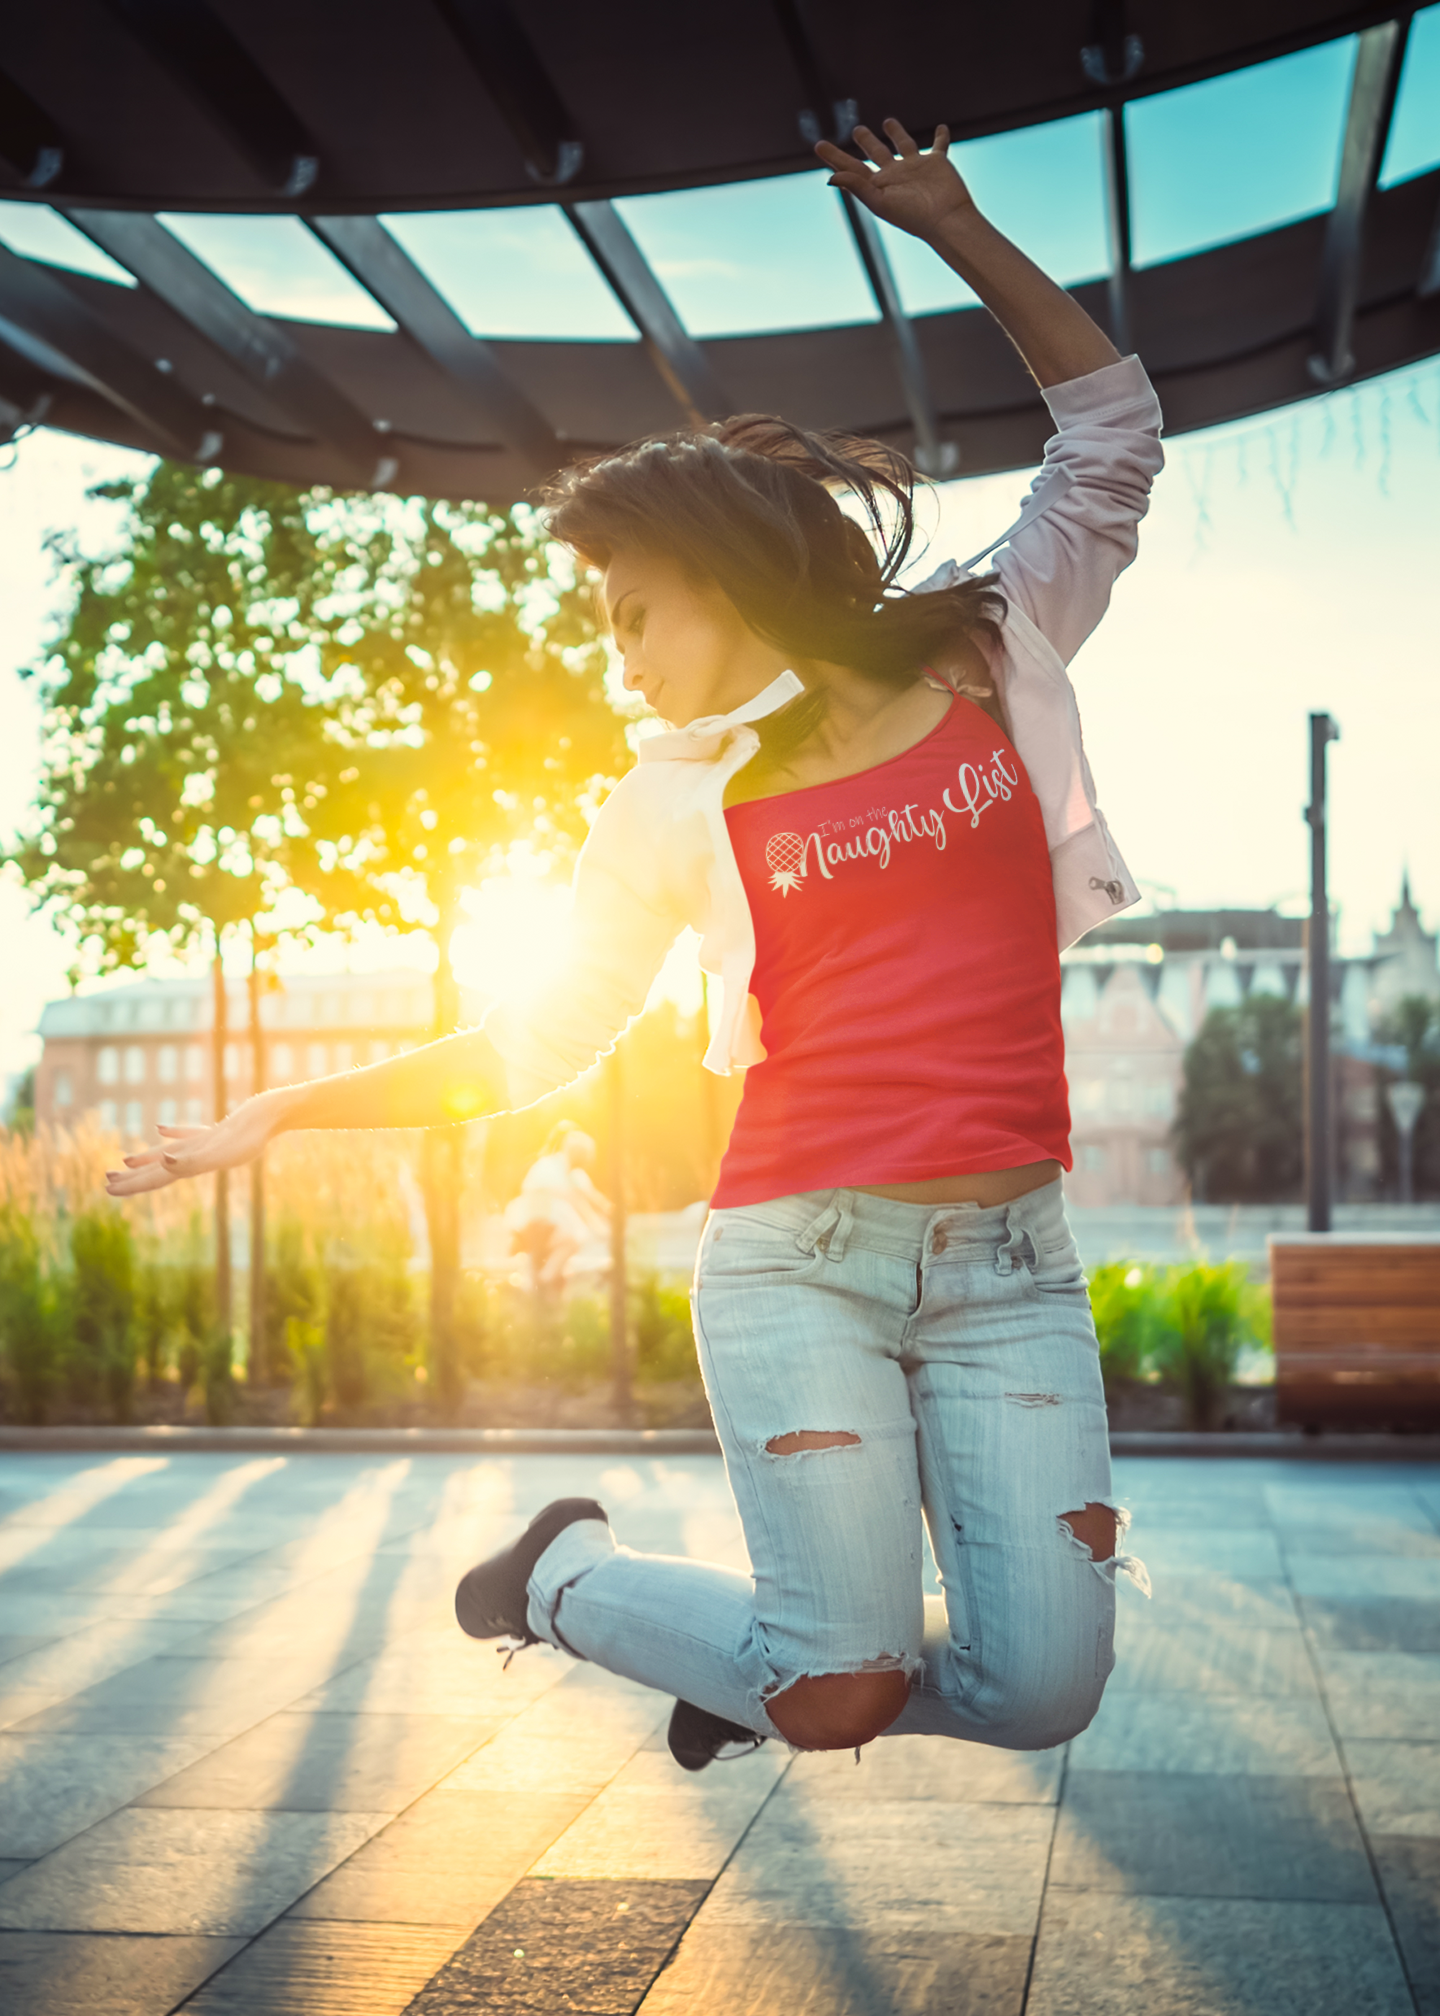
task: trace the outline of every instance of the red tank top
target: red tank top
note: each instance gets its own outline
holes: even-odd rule
[[[1054,1159],[1070,1167],[1055,906],[1049,853],[1040,810],[1021,762],[1004,732],[974,702],[956,697],[939,725],[911,750],[855,776],[730,807],[725,818],[753,917],[757,950],[752,988],[761,1009],[766,1059],[751,1068],[713,1202],[724,1208],[814,1189],[901,1183]]]

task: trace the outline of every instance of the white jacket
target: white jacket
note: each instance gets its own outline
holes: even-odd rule
[[[794,672],[785,672],[758,697],[727,715],[704,718],[642,742],[639,762],[603,804],[578,859],[574,881],[571,952],[562,977],[528,997],[492,1009],[483,1027],[508,1066],[512,1107],[523,1106],[572,1081],[596,1060],[641,1008],[668,949],[687,924],[701,934],[701,966],[722,979],[722,1009],[704,1062],[721,1075],[763,1059],[758,1010],[749,989],[755,958],[754,926],[724,820],[724,789],[760,746],[752,725],[803,689]],[[939,589],[965,577],[989,554],[1007,605],[1000,647],[991,664],[1018,752],[1040,805],[1052,858],[1060,946],[1068,946],[1101,919],[1138,901],[1138,892],[1098,809],[1067,665],[1098,623],[1117,575],[1133,560],[1151,484],[1163,461],[1160,406],[1139,359],[1133,356],[1044,393],[1056,429],[1020,516],[1002,537],[965,563],[946,562],[922,586]]]

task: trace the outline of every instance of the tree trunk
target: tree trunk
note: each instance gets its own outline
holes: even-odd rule
[[[464,1136],[459,1127],[428,1129],[422,1145],[422,1183],[430,1248],[430,1328],[432,1371],[439,1408],[447,1419],[457,1414],[462,1396],[462,1374],[459,1362],[456,1317],[460,1267],[460,1231]],[[447,949],[456,919],[454,904],[443,906],[438,934],[440,954],[434,981],[435,1037],[440,1038],[454,1032],[459,1020],[459,995]]]
[[[624,1068],[619,1047],[612,1049],[605,1061],[609,1141],[608,1186],[611,1208],[610,1235],[610,1317],[613,1406],[618,1424],[629,1423],[633,1410],[629,1334],[623,1108],[624,1102]]]
[[[229,1339],[233,1329],[233,1299],[230,1239],[228,1171],[222,1169],[215,1174],[215,1301],[217,1330],[222,1338]],[[225,1059],[227,1028],[227,1002],[223,964],[217,927],[215,954],[212,967],[213,993],[213,1096],[214,1118],[218,1122],[224,1118],[227,1110]]]
[[[266,1266],[264,1152],[250,1166],[249,1326],[250,1332],[248,1375],[252,1385],[258,1389],[269,1384],[268,1338],[266,1332]],[[252,1091],[258,1094],[265,1086],[264,1036],[261,1021],[261,976],[258,968],[256,933],[251,923],[251,965],[248,981],[249,1029],[252,1054]]]

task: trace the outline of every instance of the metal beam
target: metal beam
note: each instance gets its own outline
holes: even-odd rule
[[[10,77],[0,72],[0,164],[23,188],[44,189],[57,178],[64,163],[63,137],[47,113]]]
[[[1327,222],[1314,326],[1316,347],[1308,362],[1311,376],[1323,385],[1341,382],[1353,372],[1355,361],[1351,348],[1363,258],[1365,215],[1376,183],[1395,102],[1396,88],[1408,30],[1408,20],[1385,22],[1361,31],[1349,101],[1336,202]]]
[[[472,335],[448,303],[388,231],[373,216],[307,217],[306,223],[417,346],[463,391],[483,422],[505,446],[519,454],[536,477],[550,474],[567,456],[551,425],[503,370],[489,344]]]
[[[1108,300],[1111,339],[1122,356],[1129,355],[1133,347],[1129,305],[1129,286],[1131,266],[1131,229],[1127,148],[1124,124],[1124,104],[1106,107],[1103,166],[1104,195],[1109,259]]]
[[[272,190],[296,198],[313,187],[319,172],[319,153],[300,120],[241,42],[203,0],[105,0],[110,9],[181,86],[229,136]]]
[[[1417,282],[1417,292],[1421,299],[1430,298],[1440,292],[1440,203],[1437,208]]]
[[[955,443],[941,438],[937,415],[912,322],[901,301],[893,271],[875,218],[861,203],[842,194],[842,205],[886,330],[906,407],[915,433],[915,465],[932,479],[955,476],[959,467],[959,450]]]
[[[157,219],[138,212],[73,208],[63,214],[243,372],[277,406],[309,433],[338,451],[357,485],[380,488],[394,479],[398,465],[393,453],[383,453],[373,423],[306,359],[283,331],[256,313]]]
[[[438,7],[520,147],[528,172],[537,182],[555,187],[571,181],[583,163],[584,149],[577,135],[577,124],[560,97],[511,8],[502,0],[435,0]]]
[[[0,339],[43,371],[95,391],[157,438],[161,449],[188,459],[211,461],[219,455],[223,442],[210,410],[112,331],[58,279],[34,263],[0,246]]]
[[[689,335],[641,250],[611,202],[602,200],[566,204],[564,212],[639,332],[655,365],[692,427],[728,415],[733,408],[700,345]]]

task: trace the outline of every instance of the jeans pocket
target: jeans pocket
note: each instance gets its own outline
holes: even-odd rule
[[[1051,1246],[1041,1246],[1029,1271],[1032,1284],[1041,1294],[1071,1297],[1089,1294],[1084,1267],[1073,1238],[1068,1236]]]
[[[796,1233],[767,1223],[762,1218],[736,1216],[721,1220],[707,1236],[702,1247],[696,1278],[697,1289],[711,1283],[801,1277],[813,1271],[823,1258],[813,1250],[801,1246]]]

